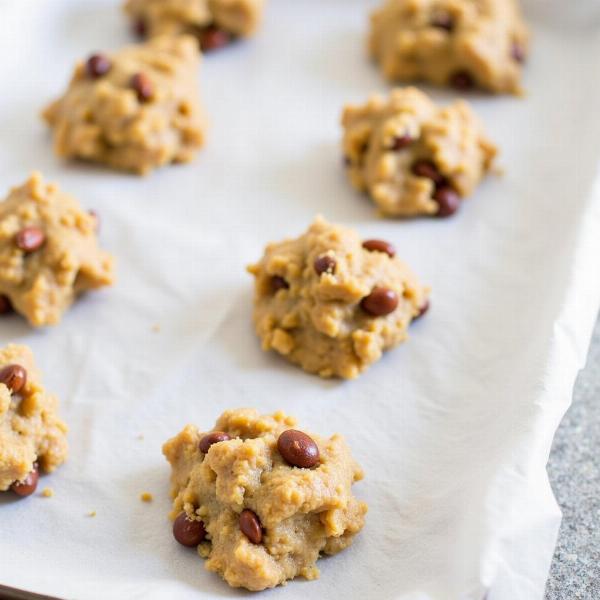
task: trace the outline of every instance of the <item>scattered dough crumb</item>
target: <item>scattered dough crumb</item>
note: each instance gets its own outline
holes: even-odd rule
[[[161,328],[159,324],[154,324],[151,329],[152,331],[156,333],[160,332]]]
[[[137,437],[138,440],[142,440],[144,439],[144,435],[143,434],[139,434]]]
[[[148,502],[146,503],[152,502],[153,498],[153,495],[149,492],[144,492],[140,495],[140,499],[144,502]]]
[[[42,490],[41,495],[42,496],[46,498],[49,498],[53,496],[54,494],[54,492],[52,488],[47,487]]]
[[[93,510],[86,514],[88,515],[86,516],[93,517],[91,518],[96,517],[97,514],[95,510]]]

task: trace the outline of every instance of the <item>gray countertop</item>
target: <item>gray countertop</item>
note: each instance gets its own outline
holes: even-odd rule
[[[554,492],[563,513],[563,520],[546,590],[546,600],[600,600],[600,322],[599,318],[596,325],[586,367],[580,374],[575,387],[573,404],[565,416],[555,437],[548,467],[548,471]]]

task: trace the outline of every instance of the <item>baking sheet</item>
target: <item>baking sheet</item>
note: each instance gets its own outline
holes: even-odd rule
[[[207,147],[193,164],[165,169],[144,180],[89,166],[62,163],[51,154],[49,135],[37,116],[43,105],[63,90],[75,59],[98,49],[114,49],[132,39],[115,0],[0,0],[0,189],[5,191],[36,168],[102,215],[102,244],[118,257],[118,284],[78,302],[58,328],[32,332],[18,316],[1,320],[0,343],[13,341],[32,345],[49,389],[60,395],[63,416],[70,426],[70,460],[39,485],[52,487],[56,495],[17,502],[8,494],[0,497],[0,583],[66,598],[208,598],[244,596],[204,570],[200,559],[172,541],[168,519],[168,467],[160,452],[161,444],[190,421],[208,429],[223,409],[250,405],[266,412],[282,409],[297,416],[307,430],[344,433],[367,476],[354,490],[371,505],[365,528],[350,550],[320,562],[321,579],[309,583],[299,580],[264,595],[280,598],[474,599],[525,600],[541,598],[560,518],[544,471],[552,436],[570,401],[574,378],[583,361],[600,298],[597,258],[600,254],[599,109],[600,10],[595,2],[530,1],[526,6],[534,31],[534,52],[526,73],[527,99],[472,96],[473,104],[502,150],[503,177],[490,177],[453,220],[384,221],[375,217],[372,205],[350,188],[341,169],[339,115],[343,104],[389,88],[363,54],[368,12],[379,2],[352,0],[271,0],[260,36],[205,59],[201,76],[202,93],[211,122]],[[433,291],[431,313],[412,328],[412,339],[353,382],[321,381],[260,350],[251,325],[251,281],[243,266],[259,257],[265,242],[301,233],[316,213],[358,228],[365,236],[389,239]],[[452,92],[433,91],[440,102],[454,98]],[[150,505],[138,500],[144,490],[155,495]]]

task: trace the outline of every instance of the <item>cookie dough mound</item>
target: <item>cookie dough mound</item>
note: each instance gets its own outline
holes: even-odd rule
[[[12,344],[0,350],[0,491],[5,491],[11,488],[21,495],[30,495],[23,492],[23,488],[27,485],[31,494],[35,489],[38,467],[47,472],[53,471],[67,459],[66,425],[57,417],[57,399],[46,392],[41,383],[41,377],[35,365],[32,351],[25,346]],[[35,479],[28,479],[33,473]]]
[[[97,54],[78,64],[68,88],[62,97],[48,106],[43,115],[53,130],[55,152],[59,157],[75,158],[104,164],[114,168],[143,174],[166,164],[191,161],[204,139],[204,122],[199,105],[197,70],[199,61],[196,40],[188,36],[178,38],[158,37],[144,44],[127,47],[112,55]]]
[[[254,409],[228,410],[220,416],[212,432],[202,433],[191,424],[164,445],[163,451],[172,467],[172,483],[174,531],[176,539],[186,546],[198,546],[199,554],[206,558],[205,568],[221,575],[231,586],[257,590],[274,587],[298,576],[314,580],[319,574],[316,564],[320,554],[332,555],[351,545],[354,537],[363,527],[367,506],[352,495],[352,484],[363,477],[362,471],[352,457],[345,441],[338,433],[328,438],[293,430],[296,420],[279,412],[271,416],[262,416]]]
[[[355,230],[330,224],[319,216],[304,235],[298,238],[268,245],[261,261],[247,268],[255,277],[255,295],[254,322],[264,350],[275,350],[307,371],[325,377],[353,378],[381,357],[382,352],[406,340],[409,323],[424,311],[427,304],[427,290],[421,286],[409,268],[396,256],[392,245],[376,240],[363,241]]]
[[[460,100],[445,108],[439,108],[423,93],[414,87],[394,89],[387,99],[377,95],[372,96],[364,106],[346,106],[341,117],[344,130],[343,147],[348,175],[351,182],[358,190],[368,192],[383,215],[406,217],[421,215],[448,216],[456,211],[461,199],[471,194],[483,177],[490,169],[497,150],[484,134],[482,125],[467,103]]]
[[[7,299],[15,310],[25,316],[33,327],[51,325],[59,322],[63,314],[81,292],[113,284],[113,261],[111,256],[99,248],[96,234],[97,217],[83,210],[75,199],[62,192],[54,184],[45,184],[40,173],[35,173],[22,186],[14,188],[0,205],[0,298]]]
[[[144,36],[191,34],[197,37],[203,50],[208,51],[226,45],[234,37],[245,37],[254,33],[260,22],[264,6],[264,0],[126,0],[124,10],[133,20],[137,32]]]
[[[385,77],[393,81],[407,81],[424,80],[439,85],[449,85],[462,90],[477,87],[495,93],[521,93],[522,64],[526,58],[529,34],[523,20],[517,0],[385,0],[382,7],[372,14],[369,47],[370,55],[378,62]]]

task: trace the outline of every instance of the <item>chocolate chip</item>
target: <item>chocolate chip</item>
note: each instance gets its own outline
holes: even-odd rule
[[[286,462],[293,466],[303,468],[310,468],[316,465],[319,461],[319,450],[317,445],[312,438],[301,431],[291,429],[283,432],[279,437],[277,443],[277,447],[279,452]]]
[[[260,544],[262,540],[262,529],[260,521],[257,515],[252,511],[248,509],[244,509],[241,513],[239,519],[239,526],[241,531],[248,539],[252,544]]]
[[[201,452],[206,454],[211,446],[216,443],[230,440],[231,438],[227,433],[219,431],[214,431],[207,434],[202,437],[199,443],[199,448]]]
[[[518,41],[514,41],[512,45],[511,50],[511,55],[514,60],[520,63],[524,63],[526,58],[525,51],[522,45]]]
[[[410,135],[406,134],[401,136],[396,136],[393,140],[392,144],[389,149],[393,151],[398,151],[405,148],[414,142],[414,139]]]
[[[350,157],[346,156],[344,156],[343,159],[343,163],[346,168],[348,168],[352,166],[352,161]]]
[[[139,102],[146,102],[150,100],[154,94],[154,87],[150,79],[145,73],[139,72],[134,75],[131,79],[131,84],[132,88],[136,91]]]
[[[399,300],[396,292],[388,288],[380,287],[375,287],[369,295],[362,299],[360,304],[362,309],[369,314],[373,316],[384,316],[390,314],[397,308]]]
[[[443,29],[449,32],[453,31],[454,25],[453,19],[450,14],[446,13],[438,13],[432,18],[431,23],[432,27]]]
[[[26,252],[32,252],[40,248],[45,243],[45,234],[43,230],[35,226],[29,226],[18,232],[15,237],[15,242],[18,248]]]
[[[0,315],[5,314],[12,312],[12,304],[9,298],[5,295],[0,295]]]
[[[19,496],[24,497],[28,496],[34,493],[37,487],[39,476],[37,465],[34,464],[33,470],[28,474],[24,480],[15,482],[10,486],[12,491]]]
[[[177,542],[187,547],[191,547],[198,546],[204,539],[206,535],[206,531],[203,522],[198,520],[190,520],[185,512],[181,512],[177,517],[173,523],[173,535]]]
[[[450,79],[450,85],[456,89],[460,91],[468,91],[473,89],[475,85],[473,78],[467,71],[458,71],[453,74]]]
[[[0,382],[6,385],[12,393],[19,393],[25,385],[27,381],[27,372],[25,368],[17,364],[12,364],[6,366],[0,370]]]
[[[102,54],[95,54],[90,56],[86,64],[86,70],[89,77],[96,79],[101,77],[110,71],[112,64],[108,57]]]
[[[271,276],[271,287],[274,293],[282,289],[289,289],[289,285],[287,281],[282,277],[277,275]]]
[[[387,241],[375,239],[371,239],[363,242],[362,247],[369,251],[373,251],[382,252],[386,253],[391,258],[395,257],[396,251],[393,245]]]
[[[431,179],[437,186],[441,185],[445,182],[445,178],[439,171],[434,163],[428,160],[419,160],[413,164],[412,171],[417,176]]]
[[[426,314],[430,307],[430,303],[429,299],[427,299],[424,304],[420,307],[419,312],[414,318],[413,320],[419,319],[420,318],[424,315]]]
[[[314,269],[318,276],[324,273],[334,274],[336,265],[336,260],[332,257],[328,255],[322,255],[324,256],[317,257],[314,262]]]
[[[145,38],[147,34],[147,26],[145,21],[143,18],[139,18],[133,22],[133,30],[136,35],[141,38]]]
[[[226,46],[230,44],[232,40],[232,36],[227,32],[213,25],[201,31],[199,38],[202,51],[209,52]]]
[[[450,216],[456,212],[460,205],[460,197],[456,191],[450,186],[445,185],[438,188],[434,193],[432,197],[437,203],[439,208],[436,216],[441,217],[446,217]]]

